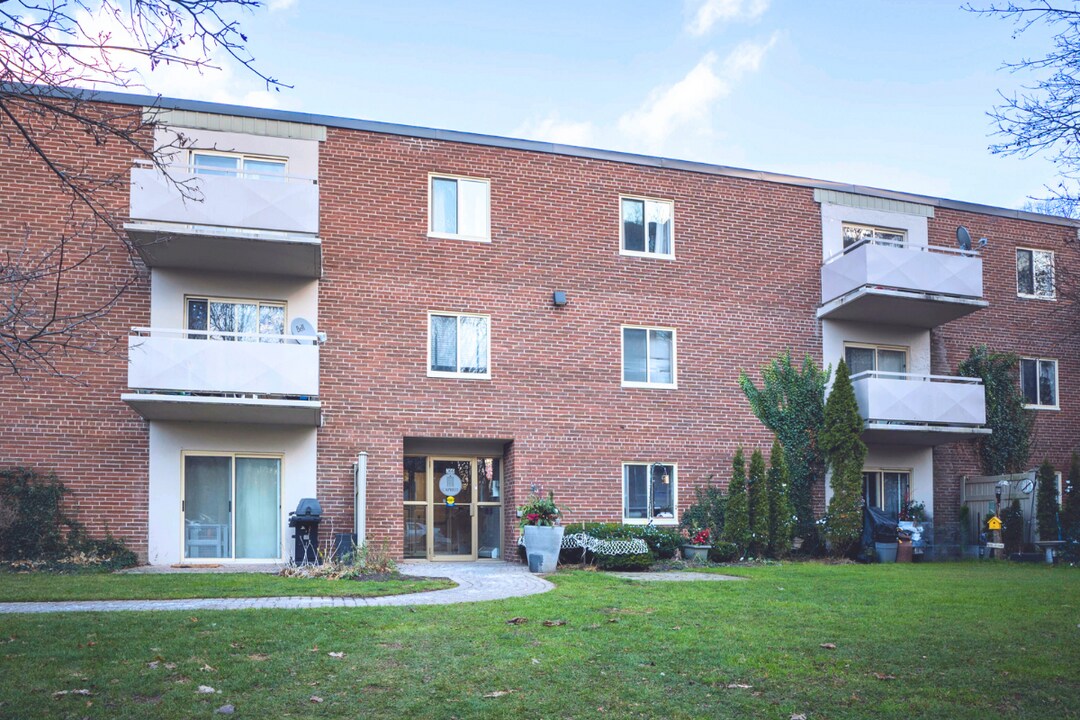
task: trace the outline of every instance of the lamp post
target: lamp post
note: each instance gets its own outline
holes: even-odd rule
[[[1003,489],[1006,481],[1003,480],[998,482],[995,486],[995,515],[1000,521],[1000,507]],[[1001,543],[1001,530],[994,530],[993,536],[995,543]],[[990,558],[996,558],[996,549],[991,549]]]

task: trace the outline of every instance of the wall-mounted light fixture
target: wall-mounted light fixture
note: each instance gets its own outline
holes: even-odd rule
[[[552,299],[553,305],[557,307],[562,307],[568,305],[568,300],[566,291],[557,290],[553,292]]]

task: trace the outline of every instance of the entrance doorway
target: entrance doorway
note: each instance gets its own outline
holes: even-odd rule
[[[404,557],[434,560],[465,561],[487,558],[498,559],[502,554],[502,540],[501,457],[405,456],[404,461],[403,501],[404,505]]]

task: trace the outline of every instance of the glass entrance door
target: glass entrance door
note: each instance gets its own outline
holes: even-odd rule
[[[432,484],[432,501],[431,554],[433,558],[469,560],[475,559],[474,524],[474,492],[476,484],[476,461],[471,459],[441,459],[431,458],[429,462],[429,480]]]
[[[439,560],[474,560],[480,558],[500,558],[502,544],[501,459],[488,457],[428,457],[406,456],[404,460],[404,558]]]

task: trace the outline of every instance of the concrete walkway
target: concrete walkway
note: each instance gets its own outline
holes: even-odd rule
[[[0,613],[108,612],[119,611],[190,611],[256,609],[299,609],[310,608],[441,605],[521,597],[546,592],[554,587],[549,581],[528,572],[527,566],[497,561],[454,563],[406,562],[398,567],[403,575],[422,577],[446,577],[457,583],[457,587],[431,592],[368,598],[344,597],[287,597],[155,600],[121,600],[0,603]]]

